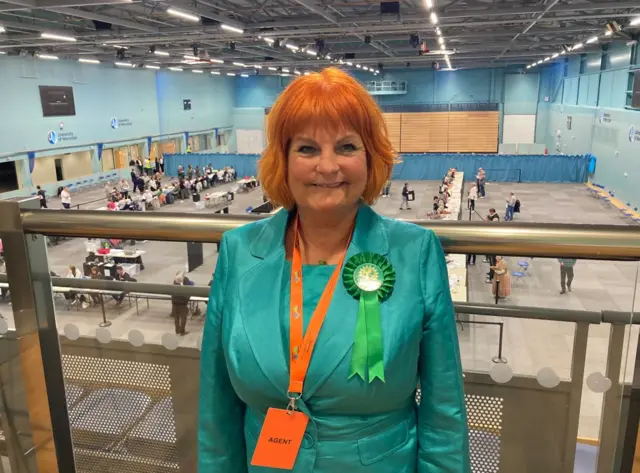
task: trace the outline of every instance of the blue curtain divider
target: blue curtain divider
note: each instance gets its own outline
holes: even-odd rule
[[[473,179],[479,167],[486,169],[488,181],[499,182],[537,182],[560,183],[583,183],[587,181],[589,162],[589,156],[541,155],[455,154],[404,154],[400,156],[401,162],[394,166],[393,180],[440,180],[446,173],[448,169],[454,167],[465,173],[467,180]],[[182,165],[186,169],[188,165],[203,167],[210,164],[213,168],[218,169],[228,166],[233,166],[239,176],[255,176],[257,172],[257,162],[261,155],[255,154],[164,154],[166,173],[170,176],[176,176],[178,165]]]

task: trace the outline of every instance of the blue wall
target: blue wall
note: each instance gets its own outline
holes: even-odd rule
[[[119,69],[112,66],[83,64],[72,61],[50,61],[34,59],[5,57],[0,59],[0,102],[3,112],[0,116],[0,128],[2,135],[0,142],[0,155],[92,145],[99,142],[118,142],[147,137],[231,126],[235,86],[232,78],[161,71]],[[43,118],[38,85],[73,86],[76,116]],[[50,129],[60,133],[72,133],[69,140],[59,140],[55,146],[48,143],[47,136]],[[183,111],[182,98],[191,98],[192,111]],[[112,129],[110,123],[114,116],[122,124],[116,129]],[[65,128],[59,129],[61,121]]]

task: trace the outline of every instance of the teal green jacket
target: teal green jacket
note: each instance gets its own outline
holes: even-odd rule
[[[345,259],[362,252],[371,252],[385,256],[397,272],[392,294],[381,306],[384,358],[386,382],[367,383],[356,377],[349,379],[349,369],[359,303],[340,282],[337,286],[313,354],[299,407],[310,419],[293,473],[470,473],[467,426],[457,332],[443,251],[433,231],[380,216],[363,204],[358,212],[354,234]],[[287,407],[288,369],[288,347],[282,344],[281,310],[289,305],[288,296],[282,294],[283,278],[287,278],[284,242],[289,213],[281,211],[273,217],[224,233],[209,301],[202,345],[198,433],[199,473],[279,473],[283,471],[249,465],[267,409]],[[420,406],[414,402],[417,383],[423,388]]]

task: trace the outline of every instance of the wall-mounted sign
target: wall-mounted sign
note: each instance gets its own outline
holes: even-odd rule
[[[191,110],[191,99],[183,99],[183,110]]]
[[[567,116],[566,119],[567,130],[571,130],[572,128],[572,116]]]
[[[59,133],[53,130],[49,130],[47,137],[48,143],[55,146],[58,142],[73,141],[77,140],[79,138],[73,132]]]
[[[110,121],[110,125],[113,130],[117,129],[120,127],[132,126],[132,123],[130,119],[123,118],[119,119],[114,117],[112,117]]]
[[[600,110],[598,118],[599,122],[599,123],[603,124],[604,123],[611,123],[612,120],[611,117],[610,113],[606,113],[604,110]]]
[[[629,134],[628,138],[631,143],[636,143],[640,142],[640,130],[638,130],[632,125],[629,129]]]
[[[117,129],[118,127],[118,119],[114,117],[112,117],[110,123],[111,128],[113,129]]]

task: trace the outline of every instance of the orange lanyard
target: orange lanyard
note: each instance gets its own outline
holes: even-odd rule
[[[290,377],[288,396],[290,400],[289,407],[295,409],[295,401],[301,397],[304,382],[309,366],[314,347],[319,335],[339,278],[350,239],[332,275],[323,292],[309,324],[306,334],[303,337],[303,293],[302,260],[299,247],[298,222],[296,217],[295,225],[290,290]]]

